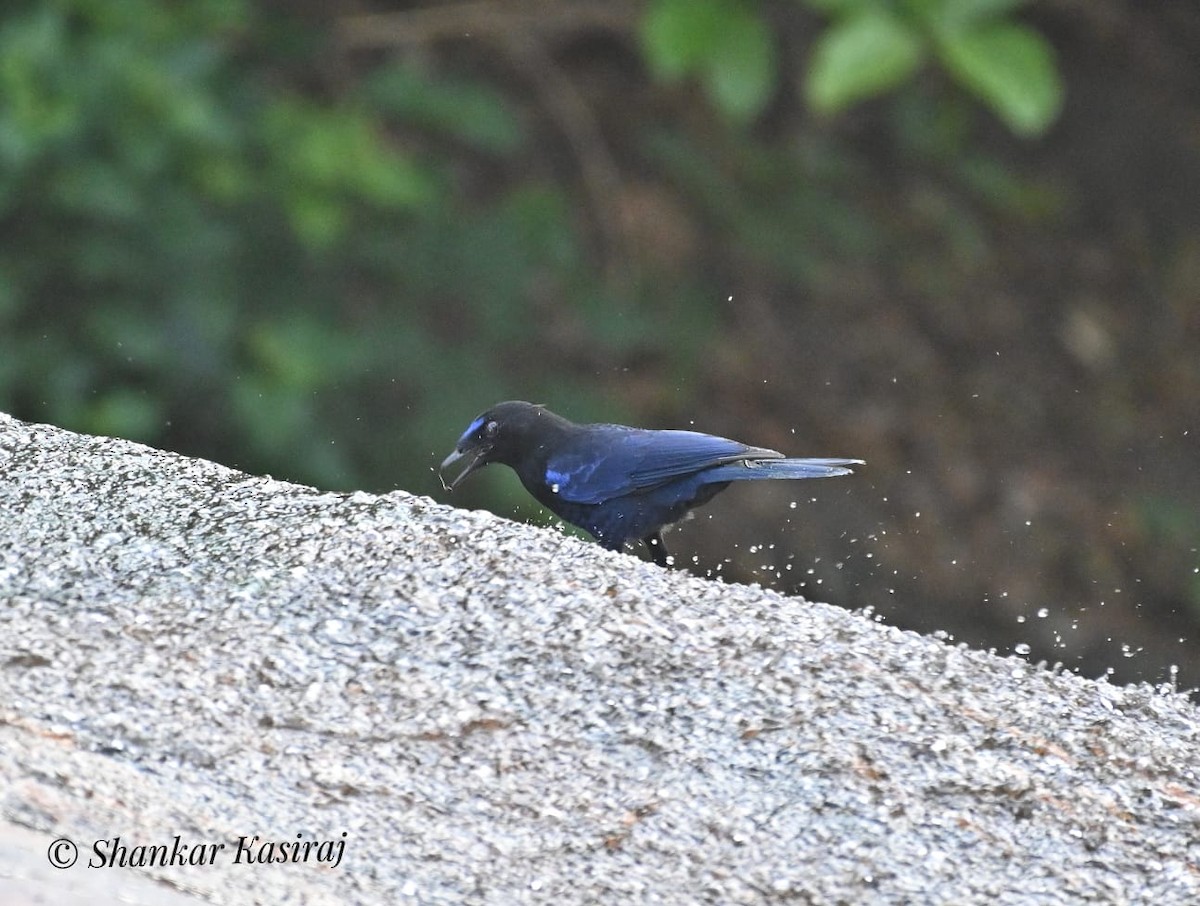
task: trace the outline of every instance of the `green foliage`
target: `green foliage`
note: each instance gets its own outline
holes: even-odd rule
[[[828,115],[899,88],[931,61],[938,61],[954,80],[981,101],[1019,135],[1036,136],[1050,126],[1061,108],[1063,91],[1050,46],[1037,31],[1006,18],[1028,0],[805,0],[806,4],[832,20],[813,45],[804,90],[812,108]],[[654,75],[671,84],[690,77],[699,80],[717,109],[735,123],[748,123],[761,113],[775,91],[779,76],[774,38],[760,8],[748,0],[652,0],[641,27],[642,50]]]
[[[498,87],[399,62],[386,62],[333,101],[312,90],[319,41],[309,30],[241,0],[208,0],[180,5],[152,0],[60,0],[17,7],[0,17],[0,216],[7,239],[0,249],[0,409],[77,429],[126,437],[328,487],[403,486],[431,493],[437,485],[431,468],[470,416],[499,397],[531,396],[584,413],[606,411],[596,376],[549,378],[538,353],[547,299],[555,300],[555,329],[597,361],[616,360],[671,336],[663,322],[686,316],[692,343],[669,344],[694,355],[706,322],[673,304],[650,308],[599,287],[566,191],[551,182],[506,177],[479,197],[459,177],[483,155],[502,165],[527,146],[525,126]],[[511,494],[490,500],[505,509]]]
[[[832,20],[813,47],[803,88],[812,108],[828,115],[899,88],[932,59],[1021,136],[1036,136],[1048,128],[1062,106],[1062,87],[1050,45],[1037,31],[1006,18],[1027,0],[805,0],[806,4]],[[753,121],[774,94],[780,76],[773,35],[760,8],[748,0],[653,0],[642,22],[642,50],[654,75],[670,84],[691,76],[701,81],[717,109],[735,123]]]
[[[240,2],[203,2],[182,7],[138,0],[104,3],[68,0],[7,14],[0,25],[1,212],[12,240],[0,248],[0,267],[7,291],[0,354],[7,362],[0,401],[22,414],[92,431],[184,446],[203,435],[199,451],[219,456],[246,429],[260,450],[296,451],[296,475],[340,481],[323,454],[305,461],[305,434],[319,431],[317,406],[295,403],[300,377],[309,393],[343,378],[344,367],[301,376],[286,349],[325,306],[336,276],[319,254],[352,239],[351,220],[389,219],[432,201],[433,185],[424,167],[391,149],[360,111],[319,108],[285,89],[269,96],[233,58],[240,43],[255,50],[256,22]],[[310,342],[302,352],[318,362],[328,357],[330,342]],[[245,465],[266,466],[268,460],[250,456]]]
[[[837,21],[824,32],[814,49],[806,85],[808,101],[816,109],[823,112],[833,112],[893,88],[911,76],[922,62],[922,41],[903,20],[887,8],[864,5],[862,9]]]
[[[1039,33],[1021,24],[1000,22],[967,29],[950,31],[938,43],[939,54],[947,68],[966,86],[986,102],[1017,134],[1030,136],[1042,133],[1057,116],[1062,102],[1062,91],[1050,46]]]
[[[503,94],[488,85],[444,75],[438,76],[402,64],[390,63],[380,67],[364,80],[361,93],[376,109],[435,134],[452,138],[472,148],[500,155],[515,153],[522,148],[524,137],[520,123]]]
[[[99,433],[119,435],[329,487],[382,486],[437,487],[430,467],[469,416],[499,397],[533,396],[587,417],[621,418],[605,397],[606,383],[627,360],[653,361],[663,379],[684,387],[709,348],[724,298],[708,272],[662,278],[630,268],[619,294],[600,280],[573,188],[528,172],[528,117],[495,82],[442,73],[430,58],[392,57],[339,93],[319,88],[319,35],[245,0],[209,0],[181,5],[152,0],[59,0],[19,5],[0,17],[0,216],[7,239],[0,247],[0,406],[18,415]],[[729,240],[738,264],[805,285],[817,282],[843,257],[870,253],[880,241],[870,215],[849,206],[837,188],[841,150],[780,148],[727,135],[728,147],[705,148],[673,130],[648,136],[643,150],[669,174],[678,192]],[[639,32],[648,62],[664,80],[696,79],[730,123],[751,123],[779,86],[775,36],[754,0],[654,0]],[[933,27],[920,31],[919,53],[887,60],[887,35],[864,58],[852,32],[840,63],[826,66],[825,105],[834,107],[885,89],[932,45]],[[1024,70],[1018,38],[992,50],[1010,64],[971,69],[986,49],[954,63],[979,91],[1000,96]],[[944,32],[1023,34],[1002,18],[1012,5],[978,0],[945,13]],[[882,21],[874,0],[821,0],[833,35],[847,21]],[[884,28],[910,35],[919,6],[900,6]],[[978,183],[1002,195],[1004,176],[981,168]],[[480,184],[480,162],[502,178]]]
[[[777,75],[773,37],[766,23],[751,4],[742,0],[655,0],[648,11],[641,30],[642,45],[648,62],[657,76],[669,82],[675,82],[687,77],[697,77],[719,110],[735,122],[749,121],[762,111],[774,91]]]
[[[285,204],[293,228],[304,243],[312,248],[326,248],[344,236],[351,211],[348,199],[368,199],[375,206],[400,210],[426,206],[432,201],[434,188],[428,172],[420,164],[388,150],[374,129],[371,118],[364,111],[340,109],[327,110],[307,101],[288,97],[268,106],[262,122],[262,148],[269,156],[264,171],[274,183],[269,187]]]
[[[893,141],[907,156],[931,166],[955,183],[965,197],[1006,218],[1014,218],[1028,224],[1043,223],[1062,214],[1068,203],[1061,189],[1051,182],[1024,174],[987,151],[973,146],[970,140],[970,112],[968,100],[960,94],[909,91],[900,95],[890,109]],[[964,238],[979,228],[970,226],[973,216],[960,209],[954,217],[957,223],[952,232]]]
[[[903,4],[886,0],[807,0],[808,4],[834,19],[818,40],[811,59],[806,86],[809,101],[819,112],[834,113],[860,100],[885,93],[902,85],[930,58],[936,58],[959,84],[975,95],[1020,136],[1040,135],[1056,118],[1061,107],[1063,91],[1049,43],[1034,29],[1003,17],[1023,4],[1025,0],[912,0]]]

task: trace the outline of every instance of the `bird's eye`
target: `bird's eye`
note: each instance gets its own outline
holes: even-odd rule
[[[489,438],[494,438],[498,432],[499,426],[497,422],[493,420],[486,422],[484,429],[484,433]]]

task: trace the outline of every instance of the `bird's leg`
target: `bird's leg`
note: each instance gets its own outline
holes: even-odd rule
[[[657,531],[647,536],[642,539],[656,564],[665,568],[669,567],[668,554],[663,540],[661,531]]]

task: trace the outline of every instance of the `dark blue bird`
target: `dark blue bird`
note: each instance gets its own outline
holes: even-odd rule
[[[511,466],[529,493],[560,518],[589,532],[607,549],[621,550],[627,541],[644,541],[658,565],[668,565],[661,529],[684,518],[690,510],[707,502],[731,482],[746,480],[819,478],[849,474],[857,459],[791,459],[781,453],[698,432],[671,430],[648,430],[609,424],[576,424],[538,405],[520,401],[501,402],[476,418],[467,428],[451,454],[441,464],[442,471],[460,460],[466,460],[465,468],[445,487],[451,491],[472,472],[493,462]]]

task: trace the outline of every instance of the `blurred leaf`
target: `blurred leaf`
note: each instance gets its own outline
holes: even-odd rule
[[[883,9],[869,8],[858,14],[829,26],[816,41],[806,81],[806,97],[816,110],[826,113],[836,112],[857,101],[883,93],[909,78],[922,62],[923,44],[918,34],[905,22]]]
[[[202,193],[220,202],[227,203],[243,200],[249,193],[254,181],[249,168],[244,162],[227,156],[213,155],[203,157],[193,163],[191,169],[196,183]]]
[[[958,80],[982,99],[1018,134],[1029,137],[1042,133],[1057,117],[1063,101],[1063,89],[1055,64],[1052,48],[1039,33],[1023,25],[1004,22],[985,26],[969,31],[948,33],[938,42],[938,50],[945,64]]]
[[[712,54],[719,43],[721,30],[726,19],[726,8],[729,4],[720,0],[657,0],[651,4],[643,21],[640,34],[646,58],[656,75],[669,81],[675,81],[697,70]]]
[[[706,72],[706,83],[710,94],[720,109],[737,121],[748,121],[760,113],[769,101],[774,90],[777,71],[774,42],[767,25],[762,18],[738,6],[738,13],[730,15],[726,22],[720,45],[710,62]]]
[[[312,394],[300,394],[264,375],[251,373],[237,377],[230,398],[232,415],[243,428],[245,438],[258,453],[271,458],[286,457],[287,451],[304,442],[315,419]]]
[[[956,172],[964,184],[996,210],[1032,222],[1045,221],[1062,213],[1066,205],[1062,192],[1049,185],[1034,181],[1013,170],[1010,165],[994,158],[980,155],[965,155],[956,163]]]
[[[804,0],[805,4],[816,11],[835,17],[840,18],[856,13],[867,7],[880,8],[891,0]]]
[[[138,391],[128,388],[116,387],[104,391],[95,402],[89,406],[85,419],[86,430],[96,434],[122,437],[138,440],[149,440],[156,436],[164,417],[163,408],[160,402],[145,391]]]
[[[478,149],[500,154],[513,153],[521,147],[524,137],[519,123],[504,95],[489,85],[443,76],[434,78],[406,65],[390,65],[380,69],[368,78],[364,86],[364,95],[381,109],[398,116],[408,123],[458,139]]]
[[[127,170],[103,159],[83,160],[55,182],[52,188],[54,201],[63,209],[116,222],[133,220],[143,212],[143,206],[139,194],[139,187],[131,179]]]
[[[310,187],[300,185],[293,188],[284,202],[290,215],[293,228],[302,241],[311,248],[322,249],[331,247],[344,235],[349,219],[341,199],[329,192],[315,191]]]
[[[354,199],[362,199],[381,206],[405,209],[428,203],[436,191],[430,174],[411,159],[387,147],[364,114],[355,110],[322,111],[306,101],[294,99],[272,105],[264,121],[264,138],[279,168],[280,187],[298,233],[312,246],[327,247],[344,233],[348,218],[344,207]]]
[[[642,23],[641,34],[643,50],[651,69],[657,77],[673,83],[687,76],[698,76],[718,109],[735,121],[748,121],[762,110],[771,96],[777,75],[777,67],[771,33],[766,23],[752,6],[739,0],[657,0],[650,7]]]
[[[67,86],[69,81],[55,64],[69,53],[66,18],[62,11],[43,6],[22,17],[12,17],[0,20],[0,156],[8,166],[24,166],[38,153],[77,130],[83,114],[82,99]]]
[[[964,93],[914,90],[899,92],[888,112],[894,128],[895,142],[906,152],[936,162],[941,166],[951,166],[969,145],[973,119],[972,103]]]
[[[247,333],[247,346],[254,367],[279,386],[293,388],[301,392],[308,392],[321,386],[345,366],[345,354],[338,355],[338,332],[325,328],[312,318],[262,323]]]
[[[109,360],[129,366],[133,369],[148,372],[171,367],[175,360],[168,345],[162,323],[159,319],[150,317],[130,318],[127,311],[113,308],[99,308],[87,313],[88,333],[109,350]]]
[[[964,28],[980,24],[987,20],[996,20],[1022,6],[1028,5],[1031,0],[927,0],[917,8],[931,24],[940,29]]]
[[[1004,18],[1029,0],[906,0],[898,5],[880,0],[807,0],[808,4],[833,17],[834,21],[817,39],[810,63],[805,93],[816,110],[833,113],[863,99],[886,92],[906,80],[926,60],[925,38],[932,40],[941,62],[954,78],[999,115],[1014,132],[1027,136],[1039,134],[1056,118],[1062,102],[1062,88],[1050,46],[1037,31]]]

